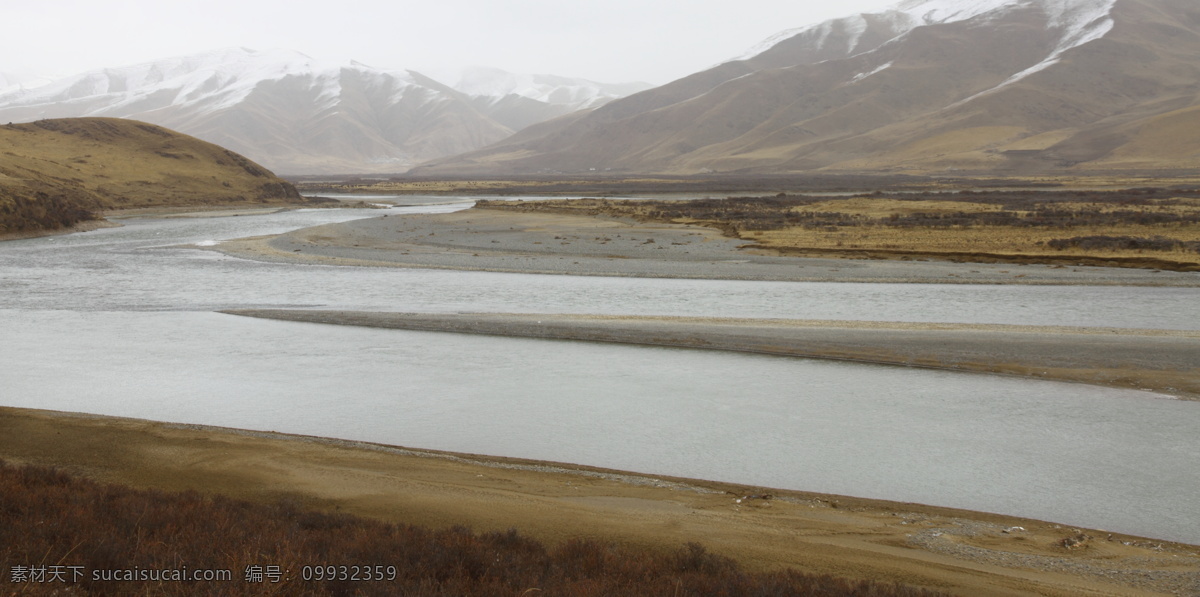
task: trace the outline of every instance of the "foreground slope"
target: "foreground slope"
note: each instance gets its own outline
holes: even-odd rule
[[[245,157],[221,147],[153,125],[135,121],[101,118],[47,120],[0,126],[0,234],[51,230],[98,218],[101,210],[147,207],[281,203],[301,200],[294,187]]]
[[[791,566],[821,574],[932,587],[959,595],[1056,597],[1195,594],[1198,556],[1192,547],[983,513],[718,483],[647,476],[559,464],[430,452],[343,441],[16,409],[0,407],[0,456],[11,462],[51,465],[110,482],[171,491],[189,490],[275,504],[281,500],[393,522],[444,528],[460,524],[488,534],[512,529],[555,546],[575,544],[581,538],[668,553],[686,541],[701,541],[714,552],[733,556],[749,571],[772,571]],[[90,544],[84,542],[63,563],[82,564]],[[610,558],[579,558],[577,569],[602,567]],[[261,584],[220,584],[226,595],[239,587],[262,593]],[[365,564],[403,564],[403,560],[359,558]],[[251,565],[292,561],[252,557]],[[183,558],[192,570],[199,569],[201,557]],[[515,592],[492,591],[496,594],[540,594],[524,587]],[[231,566],[240,581],[244,566]],[[236,530],[252,528],[235,523],[224,526]],[[734,589],[709,594],[747,594]],[[496,559],[492,549],[481,567]],[[306,532],[293,523],[292,536]],[[637,594],[628,589],[603,594]],[[366,584],[354,587],[372,595]],[[351,527],[336,525],[343,534]],[[143,508],[134,508],[131,521]]]
[[[537,125],[485,150],[429,163],[415,174],[510,173],[605,171],[692,173],[712,172],[879,171],[934,173],[953,169],[1023,174],[1065,169],[1160,168],[1187,169],[1200,167],[1200,104],[1195,83],[1200,77],[1200,7],[1186,0],[910,0],[882,13],[857,15],[783,33],[746,56],[660,87],[611,103],[592,112]]]

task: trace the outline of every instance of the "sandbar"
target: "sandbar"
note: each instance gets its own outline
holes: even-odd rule
[[[230,314],[302,322],[414,330],[720,350],[1002,375],[1073,382],[1157,392],[1188,400],[1200,400],[1200,331],[1002,325],[638,316],[554,314],[477,313],[419,313],[259,309],[224,310]]]
[[[893,283],[1190,286],[1200,286],[1200,272],[1179,272],[1113,267],[986,263],[960,263],[948,261],[820,258],[778,255],[755,248],[752,242],[725,237],[714,228],[680,224],[638,222],[623,218],[552,213],[534,213],[474,208],[445,214],[392,215],[307,228],[279,235],[227,241],[212,248],[231,255],[257,260],[317,264],[448,269],[543,274],[817,282],[889,282]]]

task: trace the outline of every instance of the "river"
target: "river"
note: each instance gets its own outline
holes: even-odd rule
[[[1200,471],[1200,404],[1147,393],[1062,383],[740,354],[329,326],[242,318],[212,312],[228,308],[306,308],[441,312],[477,311],[640,314],[1200,329],[1200,288],[793,283],[605,278],[259,263],[186,246],[380,214],[358,210],[304,210],[257,216],[128,220],[125,227],[0,244],[0,404],[336,437],[425,448],[579,463],[627,470],[991,511],[1200,544],[1200,513],[1194,505]],[[388,214],[460,209],[459,203],[389,209]]]

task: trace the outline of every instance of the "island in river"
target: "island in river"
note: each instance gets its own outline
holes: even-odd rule
[[[804,281],[937,283],[1200,286],[1200,273],[1113,267],[814,258],[746,252],[745,241],[731,239],[712,227],[537,210],[476,208],[452,213],[382,217],[314,227],[271,237],[229,241],[210,248],[250,259],[341,265],[438,268],[552,274]],[[1151,390],[1187,399],[1200,399],[1200,333],[1188,331],[1107,329],[1034,326],[986,326],[742,320],[574,316],[472,315],[418,315],[261,311],[241,311],[245,315],[385,327],[720,349],[1025,376]]]

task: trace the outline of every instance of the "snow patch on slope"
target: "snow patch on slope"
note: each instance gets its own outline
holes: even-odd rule
[[[894,64],[894,61],[890,61],[882,65],[881,65],[869,72],[861,73],[857,74],[851,79],[851,83],[856,83],[871,76],[889,68]]]
[[[842,25],[846,28],[846,32],[849,37],[847,44],[847,52],[852,54],[857,47],[868,27],[866,19],[860,15],[856,15],[842,20]]]
[[[1058,63],[1064,53],[1071,49],[1101,38],[1111,31],[1115,24],[1110,15],[1116,0],[1038,0],[1049,19],[1049,28],[1061,30],[1060,41],[1051,53],[1040,62],[1013,75],[998,85],[954,104],[955,107],[1008,86]]]
[[[1030,3],[1036,0],[906,0],[891,10],[907,15],[916,25],[914,26],[950,23],[969,20],[984,14],[1012,8]]]

